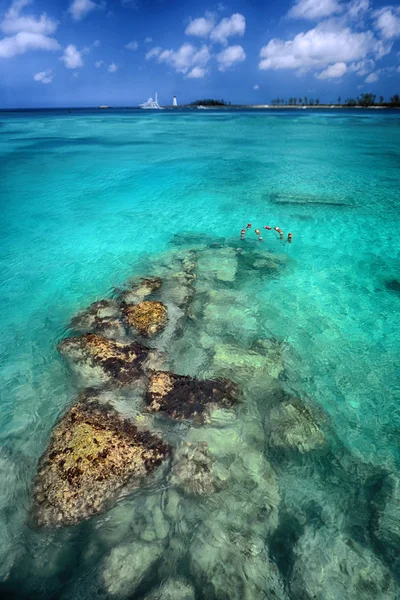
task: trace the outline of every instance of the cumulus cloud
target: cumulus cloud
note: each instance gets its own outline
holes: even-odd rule
[[[100,60],[95,62],[95,66],[96,68],[100,68],[105,64],[104,61]]]
[[[168,64],[174,68],[178,72],[186,74],[194,68],[199,67],[204,68],[208,63],[211,57],[207,46],[203,46],[199,49],[192,45],[185,42],[177,51],[171,49],[162,51],[158,57],[158,62]]]
[[[188,78],[193,78],[197,79],[202,78],[206,75],[207,71],[205,68],[199,67],[197,66],[193,68],[187,75]]]
[[[224,45],[228,45],[228,38],[234,36],[243,36],[245,32],[246,26],[246,21],[244,16],[240,13],[236,13],[229,17],[223,18],[219,24],[212,30],[210,36],[212,41],[220,43]]]
[[[257,84],[256,83],[253,87],[254,90],[259,90],[259,87],[261,87]]]
[[[69,12],[74,20],[81,20],[86,17],[88,13],[99,7],[98,5],[91,0],[73,0],[73,1],[69,8]]]
[[[135,40],[134,40],[125,45],[125,49],[134,51],[138,49],[138,42]]]
[[[160,52],[161,54],[162,48],[160,47],[155,47],[146,53],[145,58],[147,61],[155,57],[159,56]]]
[[[324,68],[336,63],[345,63],[362,60],[368,57],[379,58],[390,52],[391,46],[376,38],[371,31],[355,32],[349,28],[327,22],[323,23],[308,31],[299,33],[291,40],[272,39],[267,45],[261,48],[259,66],[260,70],[279,69],[299,69]]]
[[[361,61],[355,62],[350,64],[348,70],[352,72],[355,72],[357,76],[363,76],[375,68],[375,62],[371,59],[367,59]]]
[[[400,7],[393,7],[390,6],[382,8],[374,13],[375,19],[375,26],[382,38],[389,40],[400,36]]]
[[[21,32],[26,32],[44,35],[46,36],[53,34],[56,30],[58,25],[57,21],[49,17],[44,12],[39,19],[32,15],[21,15],[21,11],[27,6],[31,4],[33,0],[14,0],[1,23],[1,28],[4,33],[10,35]]]
[[[373,83],[377,82],[379,78],[378,74],[373,72],[368,75],[365,80],[365,83]]]
[[[343,6],[336,1],[338,0],[298,0],[288,13],[288,17],[295,19],[317,20],[339,13],[343,10]]]
[[[146,37],[144,41],[144,43],[151,43],[153,42],[153,38],[151,37]]]
[[[3,38],[0,42],[0,58],[10,58],[17,55],[23,54],[31,50],[39,50],[54,51],[59,49],[60,47],[59,43],[54,39],[41,34],[25,32],[18,32],[15,36]]]
[[[51,69],[38,73],[34,75],[34,80],[43,84],[50,84],[53,80],[54,76]]]
[[[63,55],[60,59],[64,64],[66,68],[71,69],[75,69],[83,67],[83,62],[81,52],[77,49],[75,45],[69,44],[65,49]]]
[[[354,19],[358,19],[362,16],[367,13],[370,7],[370,3],[369,0],[352,0],[348,6],[348,10],[347,13],[350,18]]]
[[[32,15],[21,15],[21,11],[33,1],[31,0],[14,0],[5,14],[4,18],[0,25],[1,30],[9,36],[0,40],[0,58],[10,58],[17,55],[23,54],[31,50],[41,50],[54,51],[60,48],[59,44],[55,38],[49,36],[57,30],[58,22],[48,16],[44,13],[38,18]]]
[[[342,77],[347,71],[347,65],[343,62],[338,62],[329,66],[324,70],[315,76],[320,80],[331,79],[338,79]]]
[[[235,63],[242,62],[246,59],[246,55],[243,47],[239,45],[229,46],[219,53],[216,58],[218,63],[218,70],[223,72],[231,68]]]
[[[115,73],[118,69],[118,67],[114,62],[110,64],[107,69],[109,73]]]
[[[185,34],[200,37],[207,37],[208,35],[214,27],[214,20],[213,15],[209,14],[208,16],[206,13],[206,16],[192,20],[185,30]]]

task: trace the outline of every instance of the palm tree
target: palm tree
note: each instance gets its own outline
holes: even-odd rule
[[[338,105],[341,105],[341,96],[338,96],[337,101]]]
[[[320,104],[320,100],[318,98],[315,100],[315,104],[318,105]]]
[[[304,100],[305,105],[308,105],[308,97],[306,96],[305,95]]]
[[[379,103],[382,104],[384,103],[384,97],[381,95],[379,99]]]
[[[303,102],[303,100],[300,96],[299,100],[299,104],[302,104]]]

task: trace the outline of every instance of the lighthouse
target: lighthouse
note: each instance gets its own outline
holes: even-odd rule
[[[175,95],[173,98],[173,105],[174,107],[178,106],[177,99]]]

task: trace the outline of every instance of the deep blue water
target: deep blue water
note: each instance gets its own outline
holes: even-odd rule
[[[400,488],[399,329],[400,288],[399,201],[400,179],[400,112],[385,110],[321,110],[143,112],[130,110],[0,112],[1,209],[0,286],[1,381],[0,386],[0,584],[9,597],[92,598],[97,585],[105,595],[95,566],[125,539],[136,500],[129,498],[91,523],[59,531],[35,531],[29,521],[32,479],[55,422],[76,393],[75,385],[55,348],[72,316],[150,264],[164,252],[172,252],[181,234],[194,233],[232,245],[245,224],[278,226],[293,233],[293,244],[282,243],[273,232],[264,231],[262,245],[247,233],[245,243],[288,257],[288,267],[279,277],[245,278],[235,284],[237,306],[228,319],[225,335],[243,340],[249,335],[273,336],[290,347],[289,389],[319,407],[326,417],[329,452],[284,461],[257,449],[274,467],[279,489],[279,524],[271,531],[258,532],[272,561],[278,565],[288,599],[395,598],[399,593]],[[162,548],[153,576],[145,578],[128,597],[141,598],[171,572],[189,579],[199,598],[224,597],[200,578],[192,553],[206,554],[217,545],[195,536],[210,525],[196,513],[197,500],[189,499],[170,521],[169,545]],[[292,566],[308,553],[318,556],[324,544],[342,553],[342,539],[352,540],[366,551],[365,568],[377,573],[371,555],[392,574],[393,588],[342,591],[330,580],[303,593]],[[251,420],[239,417],[237,454],[256,451],[245,440],[264,426],[263,397],[269,390],[255,384],[247,393]],[[251,490],[243,503],[223,511],[223,501],[214,496],[215,529],[224,532],[225,514],[236,512],[235,521],[254,519]],[[195,351],[183,360],[182,370],[202,376],[206,373]],[[221,548],[233,545],[230,536],[225,533],[211,564],[233,561]],[[173,554],[178,520],[186,524],[179,561]],[[207,329],[211,347],[224,343],[224,330]],[[266,598],[265,592],[251,590],[237,597]],[[246,464],[240,486],[251,480],[252,467]],[[245,580],[258,579],[257,567],[252,566]],[[113,519],[124,531],[114,536]],[[96,560],[90,558],[92,544],[97,549]],[[256,378],[251,368],[246,381]]]

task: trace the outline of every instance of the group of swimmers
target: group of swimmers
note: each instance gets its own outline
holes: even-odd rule
[[[246,230],[248,230],[252,228],[252,224],[249,223],[246,228],[241,230],[241,235],[239,239],[244,240],[246,232]],[[282,230],[278,227],[274,227],[274,231],[278,233],[280,239],[284,241],[284,234]],[[255,229],[255,233],[258,237],[259,241],[263,241],[263,238],[259,229]],[[290,244],[292,241],[292,233],[288,233],[287,240]],[[273,229],[269,226],[267,225],[263,227],[263,228],[270,231]]]

